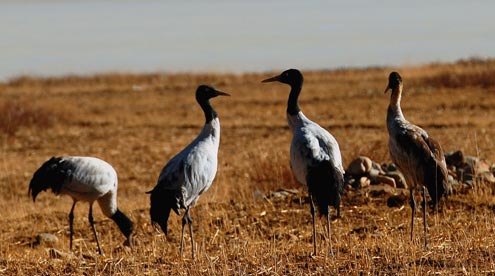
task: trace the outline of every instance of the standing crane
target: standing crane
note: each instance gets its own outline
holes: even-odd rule
[[[73,212],[76,204],[79,201],[89,202],[89,215],[88,217],[97,245],[100,256],[102,252],[94,224],[92,212],[92,208],[94,201],[98,201],[103,214],[113,220],[127,239],[126,245],[132,246],[133,223],[128,217],[117,208],[117,192],[118,182],[117,173],[111,165],[100,159],[92,157],[53,157],[47,161],[34,173],[29,186],[29,190],[34,202],[39,192],[51,189],[53,193],[69,195],[73,200],[73,204],[69,214],[70,232],[70,249],[72,252],[73,244],[73,224],[74,216]]]
[[[150,214],[152,222],[159,225],[165,234],[167,234],[167,223],[171,209],[178,215],[180,215],[180,209],[185,209],[185,213],[182,219],[182,227],[180,249],[180,255],[182,256],[184,244],[184,233],[185,225],[188,224],[191,238],[192,258],[195,259],[195,252],[193,236],[192,221],[190,214],[190,208],[194,206],[199,197],[210,187],[216,175],[218,162],[217,158],[220,139],[220,124],[217,112],[214,110],[209,101],[212,98],[219,96],[230,96],[228,93],[222,92],[210,86],[204,85],[200,85],[196,91],[196,99],[204,112],[205,120],[205,124],[199,135],[185,148],[168,162],[162,170],[160,174],[156,185],[153,190],[149,192],[151,205]]]
[[[389,74],[389,81],[384,93],[391,89],[392,91],[387,112],[387,125],[389,136],[389,148],[391,159],[400,169],[403,173],[410,188],[410,205],[412,209],[411,226],[411,241],[413,237],[414,219],[416,208],[416,202],[414,196],[414,189],[421,189],[423,200],[424,242],[424,247],[428,246],[427,236],[426,203],[426,188],[432,200],[433,209],[435,210],[438,203],[442,196],[446,196],[450,189],[450,185],[448,181],[448,173],[445,160],[444,153],[439,143],[430,136],[421,128],[407,121],[402,112],[400,104],[403,87],[402,78],[396,71]]]
[[[330,213],[329,206],[333,206],[337,211],[337,216],[340,217],[340,204],[344,181],[344,171],[339,146],[335,138],[327,131],[307,118],[300,109],[298,103],[298,98],[302,89],[303,81],[303,75],[298,69],[290,69],[285,71],[278,76],[263,80],[262,82],[272,82],[276,81],[287,84],[291,87],[287,107],[287,118],[288,124],[293,133],[293,137],[290,148],[290,159],[292,171],[299,183],[305,186],[309,192],[311,213],[313,222],[313,255],[316,255],[316,232],[315,205],[316,203],[320,215],[325,215],[327,219],[327,226],[330,245],[330,254],[333,255],[333,248],[331,239],[330,218]]]

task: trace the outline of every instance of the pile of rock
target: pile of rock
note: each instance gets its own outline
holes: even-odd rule
[[[473,156],[465,155],[459,150],[455,151],[449,152],[445,154],[446,162],[449,170],[449,174],[453,177],[458,184],[463,184],[471,186],[475,183],[486,183],[495,184],[495,164],[490,165],[487,161],[478,158]]]
[[[348,186],[357,189],[364,188],[373,185],[381,185],[385,184],[398,189],[407,189],[408,186],[403,175],[394,164],[379,164],[373,161],[369,158],[365,156],[359,156],[350,163],[346,170],[345,181]],[[449,178],[454,190],[459,190],[458,188],[470,187],[475,183],[486,183],[495,184],[495,164],[490,165],[490,163],[486,161],[473,156],[464,155],[461,151],[453,151],[445,154],[447,164],[449,172]]]
[[[394,164],[385,164],[381,165],[364,156],[359,156],[351,162],[346,170],[345,179],[346,184],[349,185],[355,189],[363,188],[370,185],[385,184],[395,188],[406,189],[407,185],[403,175]]]

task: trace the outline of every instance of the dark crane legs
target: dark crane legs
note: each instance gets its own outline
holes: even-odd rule
[[[310,209],[312,217],[313,227],[313,256],[316,256],[317,252],[316,239],[316,225],[315,208],[312,195],[310,195],[310,205],[311,209]],[[327,228],[330,247],[329,250],[329,255],[332,256],[334,255],[332,240],[331,235],[331,231],[330,212],[330,208],[328,205],[328,215],[326,216],[327,220]],[[338,210],[338,217],[340,217],[340,210]]]
[[[181,235],[180,254],[181,258],[183,254],[184,242],[184,237],[185,225],[188,224],[189,226],[190,235],[191,239],[192,257],[192,259],[195,259],[195,254],[194,241],[192,225],[192,220],[189,214],[189,208],[187,208],[185,213],[182,219],[182,230]]]
[[[427,232],[427,227],[426,210],[427,206],[426,195],[426,187],[422,186],[422,194],[423,200],[422,204],[423,212],[424,232],[424,247],[428,249]],[[411,241],[413,240],[414,220],[416,209],[416,202],[414,196],[414,189],[410,189],[410,205],[412,210],[411,225],[411,236],[410,234]]]
[[[90,204],[89,211],[88,219],[92,228],[92,230],[94,234],[98,249],[98,253],[102,256],[102,251],[94,224],[94,221],[92,213],[92,204]],[[69,214],[70,234],[70,251],[72,251],[73,247],[73,226],[74,214],[73,214],[76,203],[76,201],[74,201],[71,210]]]

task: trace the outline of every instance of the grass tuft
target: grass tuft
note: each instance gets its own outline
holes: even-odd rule
[[[24,127],[45,128],[52,126],[56,120],[56,116],[51,112],[45,109],[35,106],[26,100],[13,99],[7,100],[0,103],[0,131],[1,131],[8,136],[12,136],[16,134],[18,130]]]

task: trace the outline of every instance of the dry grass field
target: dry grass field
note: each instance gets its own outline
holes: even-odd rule
[[[320,219],[318,226],[319,256],[309,257],[312,250],[311,217],[305,193],[293,179],[289,166],[289,147],[291,135],[286,123],[285,112],[289,87],[281,84],[261,84],[260,80],[281,72],[263,74],[224,75],[153,74],[143,75],[111,74],[82,77],[40,78],[21,77],[0,84],[0,209],[0,275],[333,275],[495,275],[495,188],[485,183],[476,183],[473,189],[451,196],[441,212],[428,214],[430,249],[422,246],[422,220],[418,212],[413,242],[409,241],[409,223],[411,211],[407,204],[400,208],[387,208],[387,195],[378,196],[359,190],[347,190],[342,205],[343,218],[332,221],[334,258],[327,256],[329,242],[324,229],[325,219]],[[402,106],[406,118],[424,128],[441,143],[445,151],[457,150],[495,162],[495,60],[469,60],[450,64],[434,64],[417,67],[349,69],[306,72],[300,106],[307,116],[330,131],[340,143],[345,167],[356,156],[365,155],[381,163],[390,162],[385,117],[390,94],[383,95],[389,71],[398,70],[404,78],[405,90]],[[204,122],[203,114],[194,97],[196,86],[203,83],[210,84],[233,95],[214,99],[212,103],[220,115],[222,130],[217,177],[209,191],[202,196],[192,211],[198,257],[192,261],[188,234],[183,258],[179,258],[180,217],[171,214],[168,237],[153,228],[149,216],[149,197],[145,192],[153,188],[162,166],[198,134]],[[69,255],[68,214],[73,200],[66,196],[57,197],[49,192],[41,193],[34,204],[27,194],[29,182],[34,171],[50,157],[61,155],[97,156],[111,163],[119,174],[119,207],[135,221],[137,245],[132,250],[122,245],[124,238],[114,223],[95,206],[95,218],[104,254],[99,257],[87,218],[88,204],[78,203],[75,214],[75,251]],[[35,237],[40,233],[52,233],[60,239],[55,244],[38,244]],[[281,188],[297,189],[298,193],[281,198],[267,197]]]

